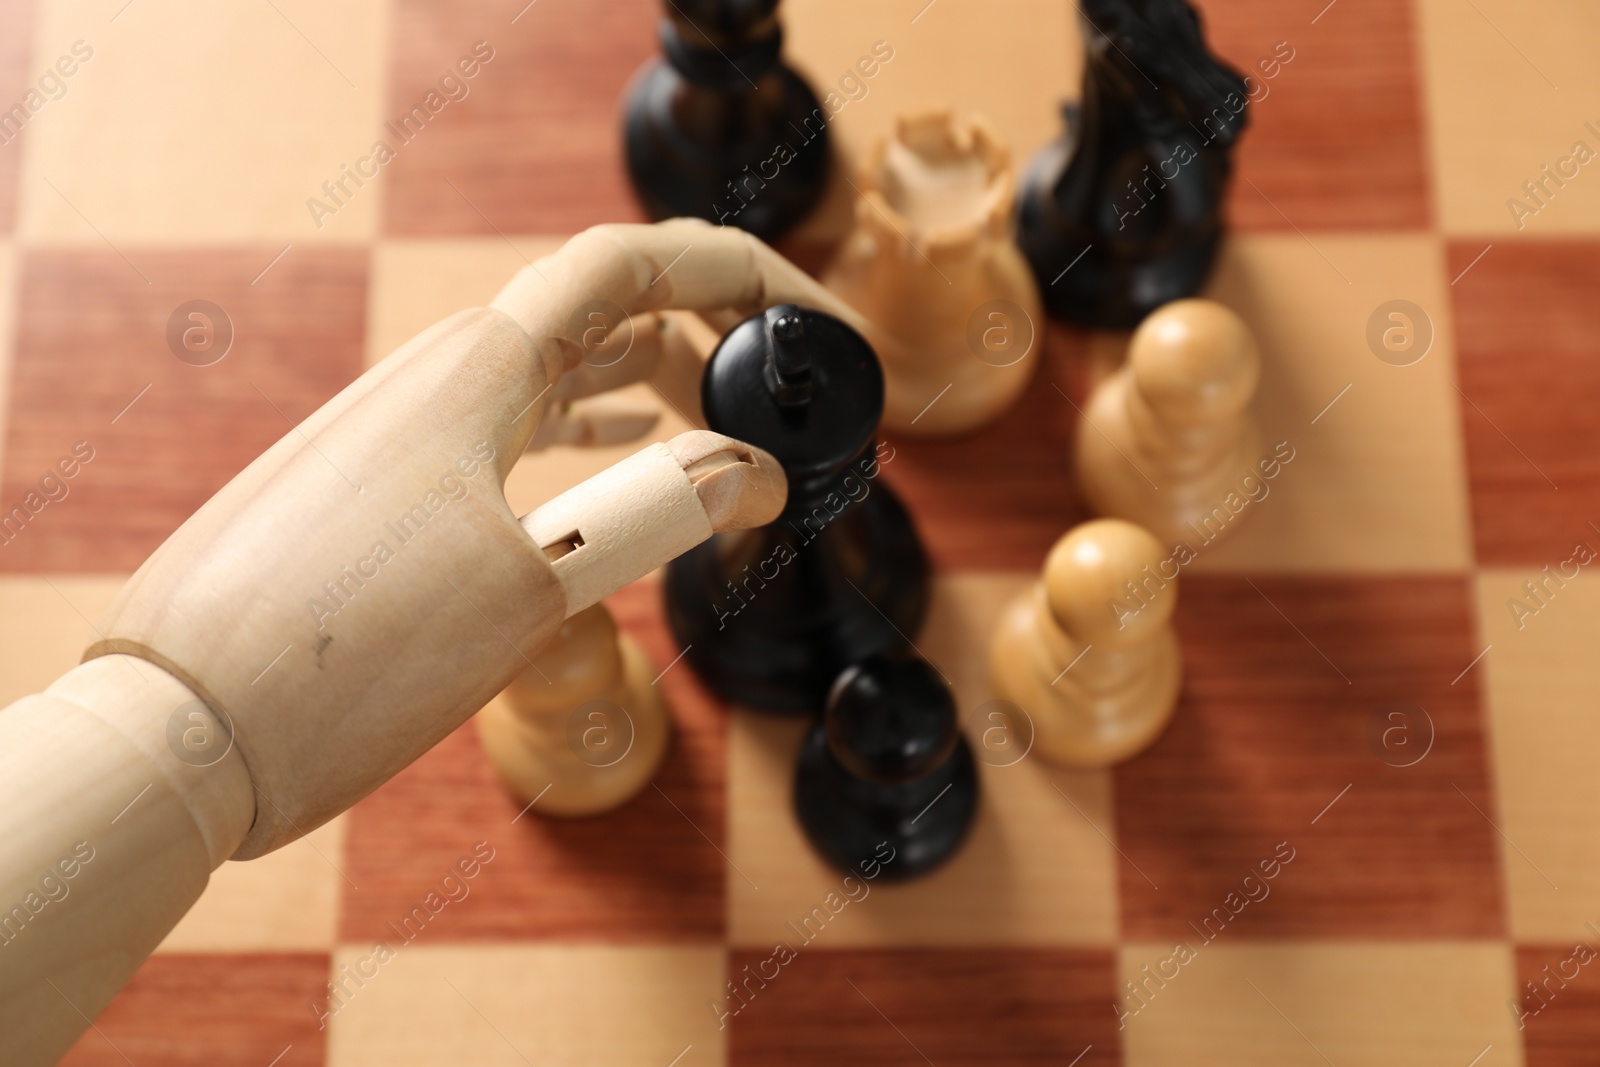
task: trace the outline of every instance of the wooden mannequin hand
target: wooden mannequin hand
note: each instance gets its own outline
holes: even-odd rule
[[[599,301],[640,322],[644,345],[630,375],[661,363],[662,309],[731,314],[796,300],[852,317],[819,286],[758,241],[738,232],[679,220],[650,226],[596,227],[524,270],[488,308],[462,312],[430,328],[358,379],[241,472],[151,555],[113,604],[83,663],[43,692],[0,710],[0,1027],[7,1064],[53,1063],[195,901],[222,860],[253,858],[293,840],[343,811],[459,726],[522,669],[565,618],[720,530],[760,525],[779,513],[787,488],[775,460],[755,448],[700,430],[648,448],[519,519],[508,509],[502,484],[558,393],[575,397],[616,383],[583,367],[584,306]]]

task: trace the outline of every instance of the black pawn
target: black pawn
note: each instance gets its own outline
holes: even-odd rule
[[[665,58],[652,60],[637,76],[625,99],[625,146],[629,177],[647,212],[655,219],[689,216],[739,227],[769,240],[792,227],[814,207],[824,190],[829,162],[828,116],[809,86],[780,59],[783,31],[775,13],[779,0],[668,0],[659,33]]]
[[[690,664],[723,698],[761,709],[814,714],[822,707],[832,683],[846,666],[868,656],[906,647],[923,621],[928,601],[928,559],[907,511],[884,483],[875,435],[884,402],[883,373],[869,344],[849,326],[821,312],[781,304],[746,320],[727,333],[709,360],[702,380],[702,403],[708,428],[765,449],[782,464],[790,486],[785,508],[773,525],[717,535],[668,564],[665,585],[667,619]]]
[[[970,746],[959,730],[955,705],[949,690],[924,660],[908,656],[866,660],[842,673],[829,699],[825,717],[807,737],[798,760],[794,799],[799,820],[813,846],[836,867],[858,875],[871,873],[876,860],[883,878],[899,881],[922,875],[946,861],[962,843],[974,818],[978,796],[977,774]]]
[[[1066,135],[1034,158],[1023,179],[1018,211],[1018,242],[1033,269],[1051,313],[1094,326],[1132,327],[1160,305],[1197,293],[1211,269],[1222,232],[1221,208],[1230,174],[1232,146],[1246,124],[1246,86],[1239,74],[1207,51],[1197,14],[1184,0],[1080,0],[1083,34],[1088,46],[1081,103],[1066,106]]]

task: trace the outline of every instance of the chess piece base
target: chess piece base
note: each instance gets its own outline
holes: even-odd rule
[[[1125,519],[1148,529],[1168,549],[1183,544],[1196,553],[1236,531],[1261,504],[1249,498],[1242,484],[1246,476],[1261,474],[1257,466],[1265,457],[1263,436],[1252,419],[1245,424],[1236,446],[1202,473],[1162,470],[1132,444],[1137,436],[1127,426],[1126,376],[1110,380],[1092,396],[1077,429],[1076,460],[1079,493],[1093,514]]]
[[[624,709],[632,726],[631,745],[614,762],[594,751],[581,755],[584,727],[572,730],[571,717],[579,709],[530,721],[518,714],[506,693],[499,694],[477,714],[476,721],[483,747],[503,784],[526,803],[538,799],[531,812],[542,816],[579,817],[596,815],[618,808],[645,787],[657,774],[668,751],[671,731],[670,716],[660,688],[651,684],[655,672],[649,660],[633,640],[623,634],[617,635],[623,662],[623,675],[617,685],[597,697]]]
[[[859,875],[863,861],[879,860],[884,881],[905,881],[928,873],[949,860],[964,841],[976,815],[978,792],[976,765],[967,739],[960,737],[954,752],[937,771],[909,785],[881,785],[850,776],[829,751],[825,727],[819,723],[808,734],[798,759],[793,802],[802,827],[814,848],[835,867]],[[892,860],[885,862],[878,850],[885,841],[894,851]]]
[[[1020,708],[1031,719],[1033,742],[1031,752],[1056,765],[1076,769],[1099,769],[1124,761],[1150,746],[1166,727],[1176,709],[1181,683],[1181,656],[1175,636],[1169,631],[1156,639],[1151,659],[1130,683],[1096,693],[1072,677],[1072,671],[1061,673],[1048,649],[1042,647],[1041,634],[1057,628],[1052,620],[1039,617],[1042,601],[1032,590],[1018,595],[1004,610],[991,642],[989,676],[998,696]],[[1012,723],[1012,736],[1027,736],[1028,730]],[[1086,675],[1094,666],[1085,662],[1074,669]]]

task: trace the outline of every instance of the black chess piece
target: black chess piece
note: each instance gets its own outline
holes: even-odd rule
[[[1024,178],[1018,208],[1018,242],[1031,265],[1052,314],[1095,326],[1132,327],[1161,304],[1197,293],[1210,270],[1222,232],[1221,207],[1231,170],[1231,151],[1247,122],[1246,84],[1239,74],[1207,51],[1197,13],[1183,0],[1080,0],[1083,33],[1088,46],[1081,104],[1065,106],[1066,135],[1034,157]]]
[[[899,881],[922,875],[946,861],[962,843],[974,819],[978,797],[978,780],[971,748],[958,726],[955,704],[948,688],[925,661],[910,655],[871,658],[844,671],[830,695],[824,719],[808,735],[798,759],[794,797],[798,818],[813,846],[838,868],[861,875],[877,860],[884,878]]]
[[[830,157],[828,115],[806,83],[780,59],[783,31],[776,15],[778,0],[668,0],[659,33],[664,54],[641,70],[626,94],[625,145],[629,177],[647,212],[655,219],[690,216],[740,227],[769,241],[793,226],[815,206],[825,187]]]
[[[782,463],[789,485],[786,507],[767,527],[719,534],[669,563],[665,583],[667,619],[689,662],[709,686],[731,701],[773,711],[816,713],[841,670],[864,657],[905,647],[922,623],[928,601],[928,562],[909,514],[879,476],[892,451],[874,441],[885,398],[883,373],[869,344],[847,324],[820,312],[781,304],[746,320],[727,333],[708,362],[702,383],[702,402],[708,428],[765,449]]]

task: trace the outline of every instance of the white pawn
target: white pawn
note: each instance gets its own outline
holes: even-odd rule
[[[997,695],[1022,709],[1033,725],[1032,751],[1050,762],[1073,768],[1102,768],[1129,758],[1151,744],[1168,723],[1176,706],[1181,680],[1181,657],[1170,619],[1177,602],[1177,566],[1148,531],[1122,520],[1106,519],[1081,524],[1062,537],[1050,551],[1040,581],[1007,605],[990,645],[990,682]],[[1026,724],[1013,723],[1013,736],[1027,737]]]
[[[1126,364],[1093,392],[1077,430],[1076,473],[1081,494],[1094,513],[1126,519],[1149,529],[1164,545],[1184,544],[1195,550],[1235,530],[1251,509],[1252,486],[1259,484],[1263,437],[1249,409],[1259,380],[1259,352],[1251,330],[1237,314],[1213,300],[1189,299],[1166,304],[1144,320],[1131,338]]]
[[[568,619],[522,674],[476,716],[483,747],[504,784],[525,802],[534,802],[534,814],[571,817],[599,814],[622,805],[653,779],[664,759],[670,738],[670,720],[662,692],[652,684],[652,667],[637,645],[619,631],[604,604],[597,604]]]

